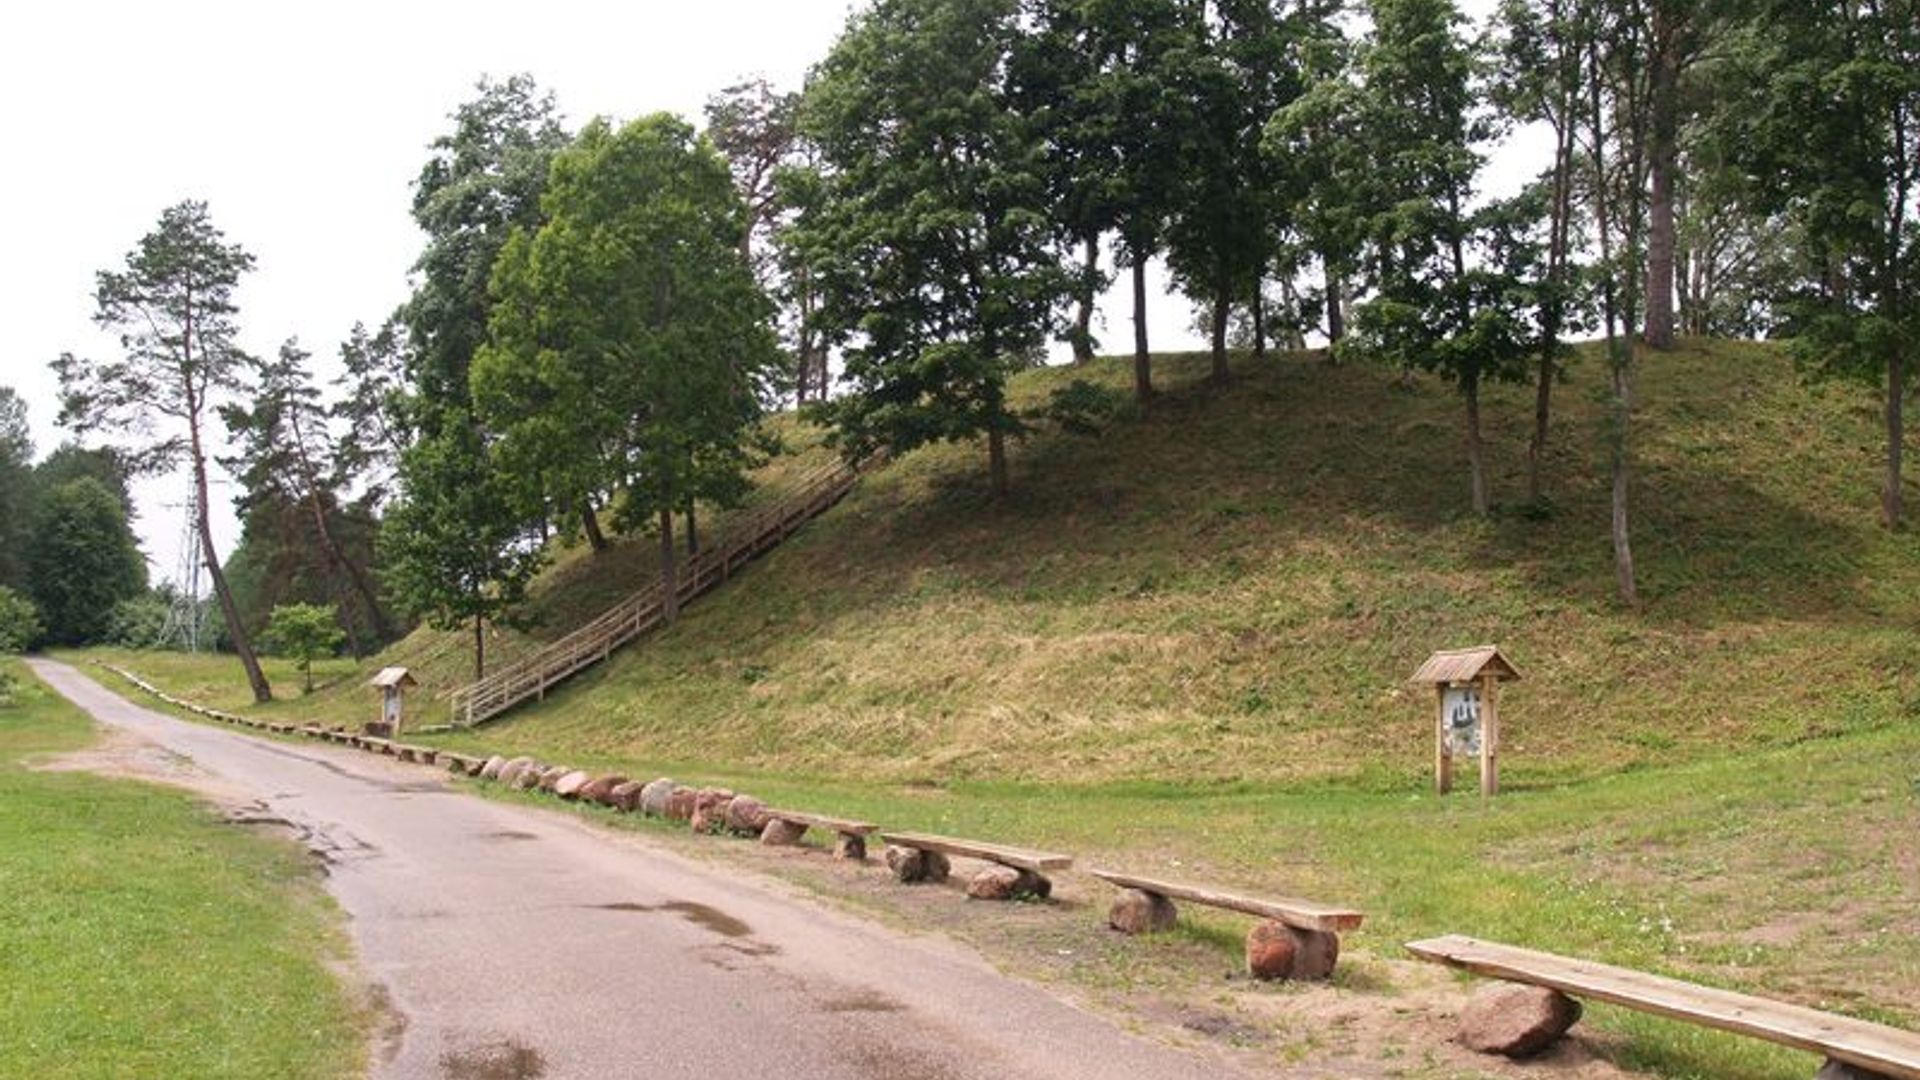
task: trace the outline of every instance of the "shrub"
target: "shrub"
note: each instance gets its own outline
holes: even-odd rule
[[[39,611],[33,601],[9,588],[0,587],[0,653],[20,653],[34,646],[45,633]]]

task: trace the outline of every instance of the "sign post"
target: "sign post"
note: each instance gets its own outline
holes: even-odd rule
[[[1500,731],[1498,705],[1499,683],[1520,678],[1519,672],[1493,645],[1434,653],[1413,676],[1412,683],[1433,686],[1436,692],[1435,785],[1437,793],[1447,794],[1452,788],[1454,757],[1479,758],[1481,795],[1490,797],[1497,793]]]

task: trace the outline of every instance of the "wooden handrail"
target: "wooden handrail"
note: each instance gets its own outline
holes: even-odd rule
[[[612,650],[656,627],[664,618],[663,590],[657,581],[642,588],[561,638],[473,683],[455,690],[449,697],[454,726],[474,726],[492,718],[580,670],[605,658]],[[842,463],[808,473],[788,496],[752,511],[730,525],[723,543],[689,558],[683,565],[675,589],[679,602],[690,601],[728,578],[734,566],[741,565],[774,546],[800,524],[829,508],[850,490],[860,473]]]

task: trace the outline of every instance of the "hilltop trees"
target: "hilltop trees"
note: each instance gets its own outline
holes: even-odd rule
[[[845,341],[845,380],[852,392],[821,407],[839,445],[853,458],[940,441],[986,437],[991,488],[998,497],[1009,489],[1005,441],[1025,428],[1006,398],[1006,378],[1046,344],[1055,307],[1071,285],[1054,249],[1042,142],[1035,124],[1012,107],[1006,61],[1021,31],[1019,8],[1012,0],[882,0],[854,20],[810,81],[802,107],[802,130],[820,150],[825,191],[796,226],[819,274],[822,297],[818,323]]]
[[[184,458],[191,472],[195,496],[195,527],[231,643],[258,701],[271,700],[271,689],[259,665],[214,546],[209,513],[208,461],[213,433],[207,428],[212,409],[235,390],[245,359],[234,339],[237,332],[232,294],[242,275],[253,267],[253,257],[238,245],[229,244],[210,220],[205,203],[188,201],[165,210],[158,224],[128,256],[125,270],[98,274],[95,322],[119,335],[125,355],[118,360],[96,361],[64,353],[54,364],[63,397],[62,421],[81,431],[115,429],[143,439],[133,449],[136,462],[148,469],[168,468]]]
[[[488,289],[494,261],[514,229],[536,228],[551,158],[567,141],[552,100],[523,75],[500,82],[481,80],[478,96],[455,111],[453,132],[437,139],[416,183],[413,214],[429,241],[416,266],[418,283],[401,316],[408,335],[405,369],[407,391],[397,407],[409,445],[397,458],[400,494],[381,532],[390,585],[401,606],[443,628],[472,622],[476,679],[484,672],[484,622],[517,608],[541,559],[537,538],[529,534],[506,481],[494,466],[491,443],[473,406],[468,380],[474,354],[486,338],[491,305]]]
[[[1888,528],[1901,526],[1905,515],[1903,471],[1904,402],[1915,386],[1914,349],[1920,338],[1920,123],[1920,3],[1904,0],[1863,3],[1805,4],[1766,0],[1763,19],[1748,28],[1734,54],[1733,99],[1742,105],[1719,113],[1724,145],[1743,170],[1749,196],[1765,209],[1785,212],[1801,226],[1815,278],[1791,300],[1799,354],[1819,370],[1880,383],[1886,432],[1881,517]]]
[[[771,305],[757,284],[739,242],[748,216],[723,159],[684,122],[660,113],[618,128],[597,119],[554,161],[545,203],[547,221],[536,233],[516,232],[495,266],[492,340],[474,360],[474,396],[489,427],[500,432],[498,458],[537,490],[533,500],[586,506],[616,488],[622,493],[615,524],[625,528],[656,518],[661,539],[663,591],[671,615],[676,598],[672,516],[701,499],[726,505],[743,495],[755,444],[749,435],[776,380],[782,359],[770,327]]]

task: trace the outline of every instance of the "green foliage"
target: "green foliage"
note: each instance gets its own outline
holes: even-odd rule
[[[471,386],[483,420],[501,436],[492,449],[503,475],[511,477],[522,520],[537,520],[550,505],[578,509],[604,503],[612,490],[623,492],[615,522],[629,528],[698,498],[729,506],[742,496],[758,444],[752,433],[783,361],[770,326],[771,309],[739,247],[746,214],[723,159],[686,124],[662,113],[614,129],[603,120],[587,125],[574,146],[556,156],[544,205],[549,221],[536,233],[517,233],[496,264],[492,340],[475,358]]]
[[[304,678],[304,691],[310,694],[313,689],[312,667],[314,659],[335,654],[346,638],[346,632],[340,627],[335,610],[326,606],[311,604],[287,604],[274,607],[261,640],[278,655],[293,659]]]
[[[234,501],[243,529],[240,544],[229,561],[237,604],[248,627],[259,627],[273,606],[292,600],[326,604],[341,611],[357,653],[370,651],[394,637],[393,626],[375,587],[373,523],[365,505],[344,505],[343,490],[354,478],[338,462],[328,428],[329,415],[307,370],[308,354],[288,340],[274,358],[253,360],[247,405],[231,405],[220,411],[237,443],[237,454],[222,460],[241,488]]]
[[[30,598],[8,587],[0,586],[0,654],[20,653],[34,646],[45,632],[37,607]]]
[[[474,354],[486,338],[490,306],[488,287],[496,257],[514,230],[536,227],[552,155],[567,142],[554,102],[525,75],[499,83],[482,79],[477,97],[455,111],[453,132],[438,138],[416,184],[413,214],[429,241],[416,264],[417,285],[401,316],[408,334],[404,398],[394,407],[405,422],[407,445],[397,458],[398,497],[384,521],[379,549],[392,599],[404,611],[444,627],[490,619],[511,619],[540,560],[538,540],[526,527],[510,479],[500,475],[471,400],[469,375]],[[387,398],[379,357],[367,356],[374,383],[355,397],[371,408]],[[484,670],[484,654],[476,647],[474,669]]]
[[[389,593],[401,610],[445,630],[479,620],[512,620],[543,557],[537,539],[520,524],[519,508],[509,500],[493,469],[480,433],[470,425],[450,426],[409,446],[400,462],[408,486],[402,498],[390,507],[379,536],[381,560]],[[485,659],[476,654],[476,671]]]
[[[61,444],[34,468],[35,498],[68,482],[86,477],[95,480],[112,492],[120,503],[127,508],[130,516],[134,513],[131,486],[135,471],[127,455],[111,446],[85,447],[70,441]]]
[[[933,442],[988,437],[995,489],[1005,489],[1003,441],[1024,428],[1006,400],[1005,381],[1049,336],[1053,312],[1071,283],[1054,252],[1043,141],[1035,124],[1015,110],[1007,61],[1021,33],[1019,6],[1009,0],[883,0],[855,17],[810,80],[802,106],[802,130],[819,149],[823,188],[796,228],[823,294],[817,324],[842,345],[848,393],[822,406],[840,446],[853,459]]]
[[[551,157],[568,142],[552,95],[541,92],[530,76],[515,75],[502,82],[481,78],[476,97],[455,110],[452,131],[434,139],[432,153],[416,181],[412,215],[429,239],[415,266],[418,283],[402,314],[409,336],[408,374],[414,396],[410,406],[414,423],[433,433],[441,426],[437,414],[451,409],[455,423],[469,399],[468,374],[473,354],[486,340],[489,305],[488,290],[494,261],[513,230],[537,228]]]
[[[25,567],[22,560],[33,493],[33,447],[25,403],[11,387],[0,386],[0,587],[25,588]]]
[[[26,555],[33,597],[46,623],[46,639],[57,645],[76,645],[102,641],[106,637],[112,611],[121,600],[140,594],[146,587],[146,565],[128,523],[125,508],[109,490],[91,478],[83,478],[50,490],[39,505]]]
[[[123,600],[116,604],[109,619],[104,640],[108,644],[127,648],[144,649],[157,647],[165,628],[174,593],[170,584],[164,583],[160,587]]]

